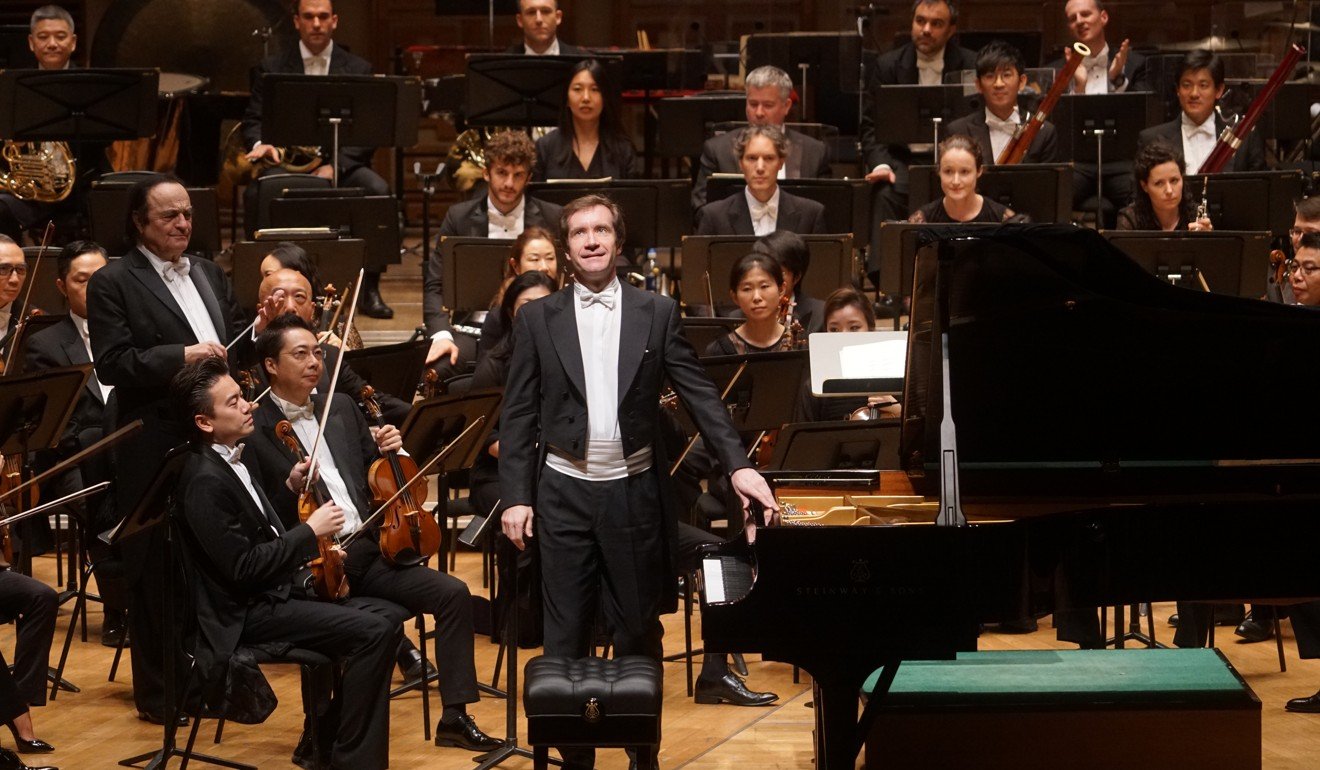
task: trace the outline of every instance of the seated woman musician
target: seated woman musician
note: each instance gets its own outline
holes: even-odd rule
[[[511,328],[511,316],[507,319],[501,309],[506,291],[516,278],[529,271],[538,271],[548,276],[557,288],[563,283],[562,265],[559,258],[560,248],[554,235],[546,228],[529,224],[513,242],[505,270],[506,276],[492,301],[481,327],[481,335],[478,341],[478,369],[482,360],[501,343]]]
[[[984,170],[984,160],[978,143],[967,135],[955,134],[941,141],[938,146],[938,172],[943,196],[914,211],[907,221],[917,223],[995,223],[1026,220],[1026,216],[1020,216],[1011,209],[977,192],[977,183]]]
[[[879,417],[900,416],[900,409],[896,401],[890,396],[816,397],[808,387],[803,390],[802,412],[809,421],[826,421],[852,419],[874,419]],[[876,321],[872,303],[863,293],[850,285],[833,291],[824,302],[824,316],[825,331],[831,333],[849,333],[874,331]]]
[[[796,321],[791,321],[782,268],[777,260],[768,254],[750,253],[738,260],[732,268],[729,279],[729,293],[746,320],[732,331],[712,341],[704,352],[706,356],[730,355],[791,350],[805,345],[805,335]]]
[[[622,127],[616,87],[609,89],[603,64],[597,59],[586,59],[575,64],[566,91],[557,129],[538,139],[536,146],[537,161],[531,181],[540,182],[550,179],[627,179],[630,174],[637,153]]]
[[[784,275],[785,285],[784,294],[790,297],[793,317],[801,324],[807,334],[824,331],[824,318],[823,301],[811,296],[802,285],[810,265],[811,256],[809,248],[802,236],[787,230],[777,230],[755,241],[752,248],[754,252],[769,254],[779,262]]]
[[[1154,142],[1139,149],[1134,162],[1134,174],[1139,186],[1133,204],[1119,211],[1117,217],[1117,230],[1198,231],[1209,231],[1214,229],[1208,217],[1201,216],[1189,192],[1183,183],[1184,165],[1181,156],[1164,142]]]

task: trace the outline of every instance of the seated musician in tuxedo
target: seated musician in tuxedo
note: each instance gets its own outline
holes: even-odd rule
[[[541,137],[536,142],[537,163],[534,168],[533,181],[541,182],[550,179],[598,179],[603,178],[626,179],[631,177],[636,151],[621,124],[618,91],[608,80],[604,65],[598,59],[586,59],[576,63],[566,88],[557,128]]]
[[[788,141],[780,129],[767,125],[749,127],[741,132],[734,146],[746,184],[743,191],[706,205],[697,214],[697,235],[749,235],[764,236],[776,230],[786,230],[801,234],[826,233],[823,204],[791,194],[779,188],[778,176],[789,153]]]
[[[1118,230],[1205,231],[1214,230],[1209,218],[1197,218],[1197,205],[1184,182],[1183,159],[1171,145],[1160,141],[1151,143],[1139,149],[1133,165],[1133,176],[1140,188],[1133,203],[1118,212],[1117,225]]]
[[[471,597],[465,584],[453,576],[424,567],[394,567],[383,559],[379,543],[379,522],[374,523],[348,547],[344,561],[352,595],[385,599],[405,607],[410,615],[425,611],[434,617],[436,666],[439,670],[438,688],[445,708],[436,730],[435,744],[488,752],[502,743],[482,732],[465,706],[478,700],[473,654],[473,627]],[[323,353],[310,326],[297,315],[287,314],[276,318],[257,340],[257,356],[271,384],[271,394],[254,411],[255,432],[247,441],[244,463],[259,465],[266,480],[266,492],[280,512],[294,510],[293,493],[281,482],[298,461],[275,434],[276,423],[289,420],[305,455],[315,442],[325,396],[313,393],[323,374]],[[358,407],[346,396],[336,392],[317,457],[320,476],[344,513],[345,521],[335,534],[342,536],[359,530],[372,512],[367,474],[372,462],[403,447],[398,428],[388,425],[372,433]]]
[[[1179,65],[1177,91],[1181,114],[1174,120],[1145,129],[1138,137],[1139,148],[1159,141],[1171,147],[1182,160],[1187,173],[1198,173],[1226,126],[1216,107],[1225,90],[1223,60],[1216,54],[1203,50],[1188,52]],[[1224,167],[1222,171],[1257,171],[1265,169],[1263,142],[1259,134],[1253,131]]]
[[[776,67],[765,65],[752,70],[745,78],[747,122],[751,125],[769,125],[778,128],[785,134],[789,147],[788,160],[779,172],[787,179],[829,177],[831,173],[828,148],[822,141],[785,126],[785,122],[793,105],[793,83],[787,73]],[[703,145],[699,169],[692,191],[692,206],[695,211],[707,203],[706,187],[709,176],[714,173],[742,173],[740,158],[734,148],[742,130],[732,130],[707,139]]]
[[[21,309],[15,302],[19,298],[27,276],[27,263],[21,247],[9,236],[0,233],[0,336],[0,355],[7,354],[13,333],[20,320],[19,316]]]
[[[979,144],[966,135],[955,134],[941,141],[939,148],[939,174],[942,196],[921,207],[909,217],[909,222],[956,223],[998,223],[1025,219],[1006,206],[977,192],[977,182],[984,170],[984,162]]]
[[[426,329],[433,342],[426,361],[446,377],[459,373],[459,363],[475,361],[476,343],[466,335],[456,335],[452,329],[450,310],[443,305],[443,267],[439,239],[447,236],[484,237],[499,239],[514,239],[528,226],[539,226],[557,235],[561,208],[557,205],[524,195],[537,160],[536,148],[531,139],[522,131],[505,131],[495,134],[487,143],[485,149],[486,165],[482,176],[488,182],[487,196],[453,205],[448,209],[439,231],[439,236],[423,270],[423,318]]]
[[[1019,110],[1018,95],[1026,85],[1025,60],[1018,49],[1002,41],[995,40],[984,46],[977,55],[976,68],[976,87],[984,103],[984,111],[976,111],[950,122],[947,127],[947,135],[961,134],[971,137],[978,145],[987,164],[994,164],[1011,141],[1019,126],[1030,117],[1030,111],[1024,114]],[[1053,125],[1047,122],[1040,128],[1023,158],[1022,163],[1051,163],[1058,160],[1056,132]]]
[[[318,733],[330,742],[330,766],[348,768],[386,768],[389,763],[389,673],[405,610],[383,602],[365,606],[359,597],[342,602],[320,601],[306,588],[306,563],[318,557],[317,538],[330,536],[344,524],[345,512],[333,502],[320,506],[303,522],[282,519],[263,490],[261,468],[243,464],[244,447],[238,443],[254,431],[250,407],[221,357],[212,357],[184,366],[171,381],[171,393],[180,410],[192,416],[195,434],[192,450],[180,479],[185,540],[191,554],[197,626],[195,651],[196,669],[208,703],[216,704],[224,690],[231,659],[240,646],[289,645],[329,656],[342,666],[340,683]],[[276,481],[279,486],[298,487],[307,468],[304,463]],[[315,704],[303,704],[308,715],[318,713]]]
[[[1294,202],[1294,222],[1289,231],[1289,240],[1284,254],[1289,258],[1296,254],[1298,247],[1303,236],[1309,233],[1320,233],[1320,196],[1314,195]],[[1268,274],[1265,298],[1269,301],[1285,304],[1295,304],[1296,300],[1293,295],[1288,276],[1282,276],[1280,280],[1276,280],[1276,273],[1272,268]],[[1265,629],[1269,626],[1259,625],[1259,629]]]
[[[878,235],[882,221],[906,218],[908,211],[908,166],[930,161],[930,145],[887,145],[877,139],[874,113],[881,87],[885,85],[940,85],[947,73],[976,69],[976,56],[974,52],[956,45],[953,39],[957,31],[958,9],[956,2],[942,0],[914,0],[912,8],[911,41],[881,56],[868,74],[860,127],[862,150],[866,180],[876,185],[872,201],[872,253],[878,254]]]
[[[1320,233],[1306,233],[1300,237],[1292,259],[1287,264],[1287,274],[1295,304],[1310,307],[1320,307]]]
[[[168,382],[185,364],[211,357],[242,359],[251,355],[252,343],[225,272],[211,261],[185,255],[192,231],[192,205],[187,191],[176,177],[161,175],[136,183],[128,192],[126,226],[136,247],[92,275],[87,288],[88,329],[97,379],[115,390],[115,429],[142,418],[145,427],[112,449],[115,476],[112,516],[123,517],[133,511],[170,448],[188,441],[188,433],[167,395]],[[125,542],[121,547],[134,602],[130,612],[134,697],[142,719],[159,722],[164,711],[160,619],[164,616],[161,592],[150,588],[161,585],[162,546],[152,534]],[[259,311],[255,329],[263,329],[270,312],[264,307]]]
[[[263,174],[285,172],[277,166],[282,162],[284,150],[263,142],[261,138],[263,107],[262,75],[270,73],[318,75],[370,75],[373,69],[368,61],[347,51],[332,40],[338,21],[331,0],[294,0],[293,23],[299,37],[299,45],[265,57],[251,73],[251,96],[243,118],[242,131],[249,161],[268,165]],[[333,176],[332,162],[339,167],[339,186],[362,188],[368,196],[390,195],[389,184],[371,168],[375,148],[340,146],[338,156],[330,160],[328,148],[321,148],[321,161],[310,173],[329,179]],[[382,299],[379,289],[380,270],[369,270],[359,299],[359,310],[372,318],[393,318],[393,311]],[[254,184],[246,188],[246,211],[255,213],[257,189]]]
[[[60,321],[33,334],[26,344],[25,372],[33,372],[93,363],[87,317],[87,286],[93,274],[107,264],[107,255],[103,248],[91,241],[74,241],[64,247],[58,256],[55,285],[68,304],[68,314]],[[38,455],[38,468],[51,465],[93,444],[103,436],[106,411],[113,389],[101,382],[93,371],[87,381],[56,449]],[[110,472],[103,458],[92,458],[57,477],[43,487],[51,500],[80,490],[88,485],[109,478]],[[125,633],[123,607],[115,607],[111,600],[112,592],[102,591],[104,617],[101,640],[103,645],[117,647],[121,637]],[[93,521],[89,514],[95,506],[77,500],[71,505],[88,512],[77,515],[93,531],[100,531],[114,522]],[[98,581],[103,587],[107,577],[98,565]],[[99,543],[88,543],[96,562],[95,552],[103,548]]]
[[[511,54],[567,56],[586,56],[590,53],[587,49],[572,45],[558,39],[557,31],[563,20],[563,12],[557,0],[518,0],[518,12],[516,16],[516,22],[523,35],[523,41],[512,45],[504,53]]]
[[[1064,5],[1065,17],[1073,40],[1088,46],[1091,52],[1077,69],[1070,89],[1072,93],[1100,94],[1150,90],[1146,58],[1142,54],[1132,51],[1130,40],[1124,39],[1115,51],[1107,44],[1106,33],[1109,16],[1103,0],[1070,0]],[[1061,56],[1047,65],[1059,72],[1066,63]],[[1074,55],[1069,46],[1065,57]]]

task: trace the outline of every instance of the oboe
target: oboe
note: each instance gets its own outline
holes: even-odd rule
[[[1200,200],[1195,213],[1195,218],[1197,222],[1208,218],[1208,201],[1207,196],[1209,175],[1203,176],[1203,186]]]

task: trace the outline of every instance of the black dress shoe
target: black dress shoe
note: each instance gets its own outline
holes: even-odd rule
[[[1168,619],[1168,625],[1176,628],[1178,625],[1179,615],[1176,613],[1171,615]]]
[[[163,715],[138,709],[137,715],[138,719],[155,725],[163,726],[165,723]],[[176,726],[189,726],[189,720],[187,715],[180,713],[177,717]]]
[[[56,751],[53,746],[38,738],[29,741],[18,737],[14,736],[18,751],[21,754],[50,753]]]
[[[58,768],[53,766],[30,767],[24,764],[18,755],[7,749],[0,747],[0,770],[58,770]]]
[[[409,654],[397,662],[398,667],[404,679],[404,687],[414,686],[420,683],[423,671],[423,666],[425,663],[425,673],[429,680],[438,676],[437,669],[428,661],[424,661],[419,651],[411,650]]]
[[[1000,633],[1013,634],[1027,634],[1036,632],[1038,629],[1038,622],[1033,616],[1009,621],[998,623],[998,630]]]
[[[1285,707],[1286,711],[1304,713],[1320,713],[1320,692],[1308,697],[1298,698],[1287,701]]]
[[[384,319],[390,319],[394,317],[394,312],[383,300],[378,290],[373,287],[363,292],[359,300],[358,311],[371,318]]]
[[[749,690],[743,681],[734,674],[730,673],[715,681],[697,679],[693,700],[698,704],[717,704],[724,702],[740,706],[762,706],[771,704],[778,699],[778,695],[771,692],[758,692]]]
[[[1271,625],[1257,622],[1249,612],[1245,619],[1235,628],[1235,634],[1249,643],[1265,641],[1273,637],[1273,629]]]
[[[441,721],[437,724],[434,741],[435,745],[463,748],[471,751],[484,752],[491,751],[504,745],[503,741],[492,737],[486,734],[478,727],[474,718],[469,714],[463,714],[457,721],[451,724]]]
[[[123,645],[126,650],[131,644],[131,638],[128,637],[128,632],[126,627],[121,626],[115,627],[104,628],[101,635],[101,644],[106,647],[113,648],[118,648],[120,645],[120,639],[123,638]]]

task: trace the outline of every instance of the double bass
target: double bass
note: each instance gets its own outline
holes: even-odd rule
[[[385,510],[379,532],[379,542],[383,559],[394,566],[414,566],[424,563],[438,552],[441,540],[441,531],[434,517],[422,509],[426,501],[428,486],[426,479],[420,475],[415,460],[392,450],[373,463],[368,472],[368,481],[377,503],[395,497]],[[382,429],[385,425],[385,421],[373,388],[366,384],[359,393],[360,402],[369,417]]]

